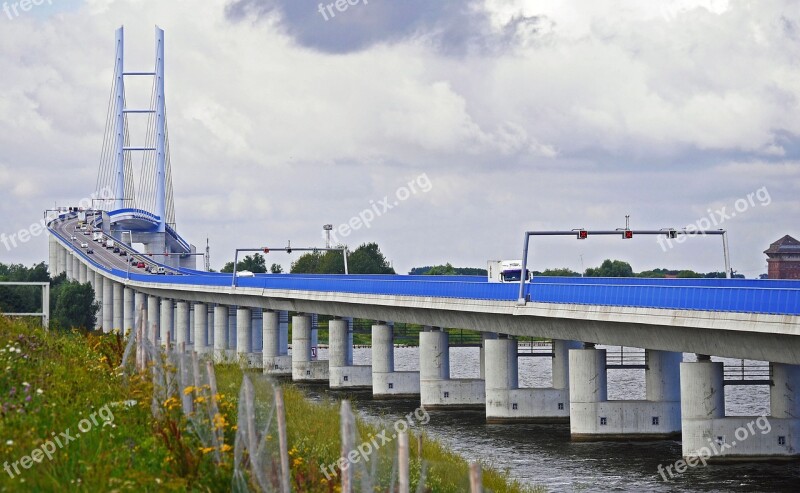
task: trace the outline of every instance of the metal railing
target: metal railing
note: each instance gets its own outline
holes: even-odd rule
[[[768,363],[747,364],[744,359],[738,365],[724,365],[723,376],[724,374],[724,385],[773,385],[772,366]]]
[[[40,317],[42,320],[42,328],[49,329],[50,313],[50,282],[0,282],[0,286],[42,286],[42,311],[39,313],[3,313],[4,316],[15,317]]]
[[[636,348],[628,348],[622,346],[606,349],[606,369],[648,369],[647,353],[644,349]]]

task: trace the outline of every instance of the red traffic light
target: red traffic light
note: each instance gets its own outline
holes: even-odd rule
[[[633,237],[633,232],[630,230],[624,230],[623,233],[622,238],[625,239],[632,239]]]
[[[263,253],[267,254],[268,252],[269,254],[269,248],[263,248]]]
[[[577,239],[587,239],[588,235],[588,232],[585,230],[578,230],[577,237]]]

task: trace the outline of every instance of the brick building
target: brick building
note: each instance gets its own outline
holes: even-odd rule
[[[768,271],[768,279],[800,279],[800,242],[789,235],[788,234],[770,245],[768,249],[763,252],[767,255]]]

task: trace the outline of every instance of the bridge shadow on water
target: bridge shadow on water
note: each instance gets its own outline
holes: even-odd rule
[[[524,483],[542,485],[549,491],[584,492],[628,491],[765,492],[800,492],[800,462],[782,463],[713,464],[688,469],[685,473],[671,478],[665,468],[681,459],[680,441],[624,442],[571,442],[568,425],[518,424],[486,424],[483,411],[438,411],[429,411],[430,422],[422,427],[426,433],[469,460],[479,460],[499,470],[507,470],[512,477]],[[373,422],[392,423],[419,409],[418,399],[374,400],[370,391],[333,391],[321,386],[302,385],[309,399],[350,399],[363,418]],[[665,481],[659,473],[659,464],[664,472],[669,481]]]

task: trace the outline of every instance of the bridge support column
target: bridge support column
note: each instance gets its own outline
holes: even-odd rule
[[[94,287],[95,301],[99,308],[97,314],[95,330],[99,330],[103,325],[103,308],[104,286],[104,277],[98,272],[94,272]]]
[[[708,356],[698,355],[698,361],[681,363],[680,378],[681,388],[682,438],[682,453],[687,463],[725,462],[790,459],[800,457],[800,407],[798,403],[800,384],[800,366],[773,363],[770,368],[773,384],[770,388],[770,415],[725,417],[724,366],[722,362],[712,362]],[[672,476],[670,468],[666,471]]]
[[[147,295],[147,317],[148,325],[146,331],[147,337],[154,348],[158,345],[158,341],[160,321],[160,307],[161,301],[159,297],[151,295]]]
[[[270,310],[264,310],[263,315],[262,335],[263,343],[262,356],[264,373],[276,376],[292,376],[292,357],[282,352],[281,345],[281,334],[282,326],[288,328],[281,323],[281,315],[289,315],[285,312],[278,312]]]
[[[162,346],[168,349],[174,345],[174,303],[172,299],[167,299],[161,298],[160,313],[159,338]]]
[[[329,382],[329,372],[328,361],[312,361],[312,316],[305,314],[300,314],[292,317],[292,375],[293,381],[312,382]]]
[[[207,335],[208,331],[208,306],[203,303],[196,303],[193,307],[194,316],[193,325],[194,335],[193,350],[199,354],[205,354],[208,350],[208,339]]]
[[[113,319],[112,330],[119,331],[124,335],[123,318],[124,316],[123,312],[124,300],[123,298],[124,294],[124,288],[122,284],[112,281],[113,299]]]
[[[213,319],[214,317],[214,357],[215,361],[220,362],[230,360],[228,352],[227,343],[229,311],[227,306],[217,305],[214,309]]]
[[[135,326],[135,302],[133,289],[124,286],[123,291],[123,325],[122,323],[123,333],[132,333]]]
[[[58,253],[58,249],[61,247],[55,237],[51,233],[48,236],[48,271],[51,277],[57,277]]]
[[[113,281],[109,278],[103,278],[103,288],[102,319],[102,324],[103,332],[108,333],[113,330],[113,322],[114,294]]]
[[[289,339],[288,335],[289,323],[289,316],[288,311],[283,310],[278,312],[279,314],[280,347],[280,355],[289,355]]]
[[[485,405],[485,381],[478,379],[450,379],[449,356],[449,334],[440,328],[434,328],[430,332],[420,332],[420,389],[421,405],[429,409],[444,408],[472,408],[483,409]]]
[[[63,273],[66,274],[66,267],[68,256],[68,250],[64,247],[58,244],[57,249],[57,264],[56,271],[54,277]]]
[[[190,342],[190,337],[189,333],[190,329],[190,320],[189,303],[185,301],[176,301],[175,328],[175,340],[176,348],[180,350],[181,343],[185,349],[189,344]]]
[[[73,264],[74,266],[73,259],[74,255],[69,251],[66,259],[65,266],[65,271],[67,280],[75,280],[75,276],[73,274]]]
[[[498,333],[490,332],[481,332],[482,339],[479,358],[480,360],[480,378],[484,380],[486,379],[486,375],[485,370],[486,366],[485,363],[486,341],[489,340],[494,340],[498,339]]]
[[[81,259],[79,255],[75,254],[72,258],[72,270],[73,280],[80,283],[80,273]]]
[[[144,333],[143,336],[147,339],[148,329],[147,304],[147,295],[138,291],[134,291],[133,312],[133,325],[134,329],[138,329],[139,318],[142,318],[142,325]]]
[[[572,341],[554,340],[552,344],[553,356],[552,364],[553,386],[548,388],[519,388],[518,375],[518,341],[512,337],[501,336],[498,340],[486,340],[486,420],[491,423],[512,422],[564,423],[569,421],[568,363],[566,359],[568,348],[579,344]]]
[[[251,308],[239,307],[237,311],[236,321],[237,345],[236,351],[239,362],[247,367],[261,367],[262,362],[255,361],[253,350],[253,314]]]
[[[646,359],[648,363],[645,374],[647,400],[620,400],[608,401],[607,396],[607,382],[606,351],[588,346],[584,349],[572,349],[569,355],[570,408],[570,427],[573,440],[626,440],[637,439],[646,440],[672,438],[680,435],[681,425],[680,403],[677,383],[679,379],[679,364],[682,357],[681,353],[646,350]]]
[[[378,398],[392,398],[415,397],[420,395],[420,372],[414,371],[396,372],[394,362],[394,349],[393,326],[380,322],[372,326],[372,381],[373,397]]]
[[[79,281],[82,285],[88,282],[88,274],[89,270],[87,265],[85,263],[81,262],[79,266]]]
[[[368,365],[353,366],[351,335],[351,322],[346,319],[334,319],[329,322],[329,384],[332,389],[372,389],[372,367]]]

